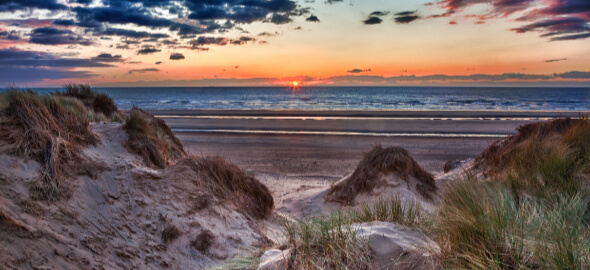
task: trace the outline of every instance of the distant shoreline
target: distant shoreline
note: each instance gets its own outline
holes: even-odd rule
[[[243,110],[252,110],[258,114],[289,114],[295,112],[299,114],[336,115],[367,115],[376,116],[380,115],[421,114],[438,114],[435,112],[444,112],[442,116],[464,112],[499,115],[526,112],[541,116],[547,111],[555,114],[550,117],[561,117],[560,112],[575,113],[568,116],[574,116],[580,111],[590,111],[590,88],[522,88],[500,87],[495,88],[479,87],[337,87],[330,88],[318,87],[295,89],[287,87],[249,88],[240,87],[220,88],[168,88],[164,87],[140,88],[97,88],[97,90],[112,97],[119,109],[131,109],[134,105],[145,110],[161,111],[172,110],[194,114],[196,110],[208,113],[214,112],[243,114]],[[47,89],[32,89],[41,94],[56,91]]]
[[[149,109],[148,112],[157,116],[165,117],[184,116],[285,116],[302,117],[306,116],[311,117],[359,117],[410,118],[544,118],[538,120],[545,120],[545,118],[573,117],[577,117],[582,113],[588,113],[588,111],[560,111],[542,110],[536,111],[530,110],[526,111],[510,110],[450,110],[446,111],[442,110],[302,110],[280,109],[273,110],[265,109],[196,109],[192,110],[182,109],[177,110],[163,109]]]

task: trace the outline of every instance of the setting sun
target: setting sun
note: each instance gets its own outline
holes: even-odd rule
[[[293,87],[297,87],[299,83],[297,81],[293,81],[292,84]]]

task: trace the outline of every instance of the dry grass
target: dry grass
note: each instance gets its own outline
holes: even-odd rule
[[[203,254],[206,254],[208,250],[212,245],[214,242],[215,237],[212,232],[208,230],[204,230],[197,235],[196,238],[191,241],[191,246]]]
[[[590,195],[588,173],[590,146],[590,123],[587,118],[577,119],[561,119],[521,126],[518,134],[495,143],[480,155],[477,161],[479,166],[487,172],[488,181],[480,181],[473,177],[451,184],[444,195],[441,205],[433,219],[431,231],[443,249],[443,259],[449,268],[470,269],[588,269],[590,265]]]
[[[400,147],[393,147],[383,148],[379,145],[367,152],[349,179],[331,187],[326,196],[326,200],[331,201],[338,202],[343,204],[352,205],[357,195],[361,193],[370,193],[376,188],[387,184],[380,180],[379,176],[389,173],[393,173],[404,180],[409,181],[410,176],[418,180],[417,189],[423,197],[430,199],[437,189],[432,175],[424,170],[419,165],[406,150]]]
[[[65,85],[66,92],[56,93],[56,95],[71,97],[75,98],[79,100],[88,108],[96,113],[100,113],[104,115],[108,118],[111,118],[118,110],[112,99],[108,95],[92,91],[90,85],[78,84],[69,84]]]
[[[493,176],[499,172],[503,171],[513,157],[519,150],[521,146],[529,141],[534,140],[538,142],[551,140],[552,138],[561,137],[566,132],[571,133],[588,132],[588,121],[584,119],[574,119],[567,118],[529,124],[518,127],[518,134],[496,141],[492,144],[477,157],[475,161],[476,168],[484,169],[484,173],[488,176]],[[563,136],[564,140],[572,140],[566,138],[582,138],[582,136],[577,136]],[[579,142],[584,142],[589,143],[588,140],[581,139]]]
[[[79,118],[75,113],[61,105],[58,99],[42,96],[29,92],[10,90],[2,94],[2,98],[8,104],[0,113],[2,121],[0,128],[0,140],[10,145],[10,153],[33,159],[41,163],[43,167],[41,179],[31,188],[38,198],[47,199],[57,198],[61,196],[67,196],[67,189],[62,182],[66,173],[73,171],[65,168],[66,164],[78,160],[81,147],[96,143],[98,138],[90,131],[88,120]]]
[[[182,232],[174,225],[172,224],[170,224],[166,226],[162,232],[161,237],[161,238],[164,243],[169,243],[181,236]]]
[[[371,205],[365,204],[356,209],[294,222],[286,222],[284,234],[294,252],[289,265],[290,269],[368,269],[371,259],[361,245],[352,245],[355,236],[349,224],[370,221],[387,221],[419,227],[441,246],[441,260],[447,269],[588,269],[590,265],[590,197],[588,168],[590,163],[590,123],[586,117],[581,119],[562,119],[520,127],[518,134],[496,143],[479,156],[478,163],[489,172],[487,180],[477,179],[473,173],[468,172],[465,178],[450,183],[442,195],[440,204],[433,213],[420,211],[419,206],[403,205],[397,198],[379,198]],[[379,151],[367,154],[367,162],[385,164],[388,159],[378,156]],[[366,175],[371,173],[354,172]]]
[[[261,262],[261,257],[264,253],[264,249],[259,247],[250,247],[246,249],[246,250],[244,255],[237,256],[229,260],[222,266],[218,268],[215,268],[215,270],[256,270]]]
[[[419,202],[410,202],[404,203],[397,197],[378,197],[373,205],[363,204],[359,208],[336,212],[326,216],[319,216],[297,221],[288,221],[284,223],[284,234],[287,239],[287,245],[293,252],[288,265],[289,269],[371,269],[371,257],[367,239],[357,238],[355,224],[377,221],[392,222],[412,226],[419,224],[424,219]]]
[[[146,164],[150,164],[163,169],[186,155],[182,143],[172,132],[163,120],[155,118],[142,110],[134,107],[130,112],[125,121],[123,128],[127,131],[129,138],[126,143],[126,147],[133,152],[138,154],[143,157]]]
[[[268,188],[251,175],[245,173],[242,169],[218,156],[213,156],[209,157],[192,157],[179,161],[176,166],[190,168],[197,172],[199,176],[198,186],[207,193],[220,200],[233,204],[242,212],[257,219],[265,218],[270,215],[274,207],[274,200]]]

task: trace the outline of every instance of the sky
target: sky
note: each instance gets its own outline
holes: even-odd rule
[[[265,86],[288,85],[294,82],[305,86],[356,85],[386,86],[407,85],[487,85],[590,86],[590,0],[424,0],[408,1],[376,0],[49,0],[1,0],[0,5],[0,86],[36,87],[61,86],[67,83],[86,83],[98,87],[153,86]]]

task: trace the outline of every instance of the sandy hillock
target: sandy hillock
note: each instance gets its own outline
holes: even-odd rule
[[[420,167],[420,166],[411,156],[406,150],[400,147],[393,147],[383,148],[380,146],[375,146],[372,150],[365,154],[353,173],[333,184],[324,197],[326,201],[336,202],[347,205],[354,205],[356,197],[362,194],[372,196],[377,195],[387,190],[391,191],[395,189],[394,193],[403,197],[412,197],[416,196],[422,199],[428,200],[432,199],[435,194],[437,189],[433,176]]]
[[[562,118],[554,120],[534,123],[521,126],[517,128],[518,134],[501,139],[493,143],[476,158],[473,165],[473,168],[482,172],[487,177],[492,177],[502,172],[513,163],[517,162],[521,159],[534,160],[547,152],[542,150],[571,148],[575,159],[583,158],[588,153],[584,152],[590,142],[590,128],[587,119],[581,119]],[[572,162],[581,162],[578,160],[572,160]]]
[[[150,145],[155,152],[137,152],[130,146],[129,113],[119,112],[128,120],[124,123],[109,122],[103,123],[91,122],[83,117],[95,112],[69,96],[39,96],[29,93],[11,92],[12,97],[0,96],[0,247],[0,268],[15,269],[138,269],[158,269],[170,267],[180,269],[209,269],[238,253],[244,247],[264,244],[269,241],[261,232],[266,218],[273,209],[274,203],[268,189],[257,180],[234,165],[216,157],[193,157],[186,154],[174,135],[157,126],[163,124],[149,115],[141,115],[154,132],[146,131],[144,146]],[[74,102],[82,114],[75,114],[72,109],[61,105],[56,100]],[[164,163],[158,164],[151,157],[160,154]]]

